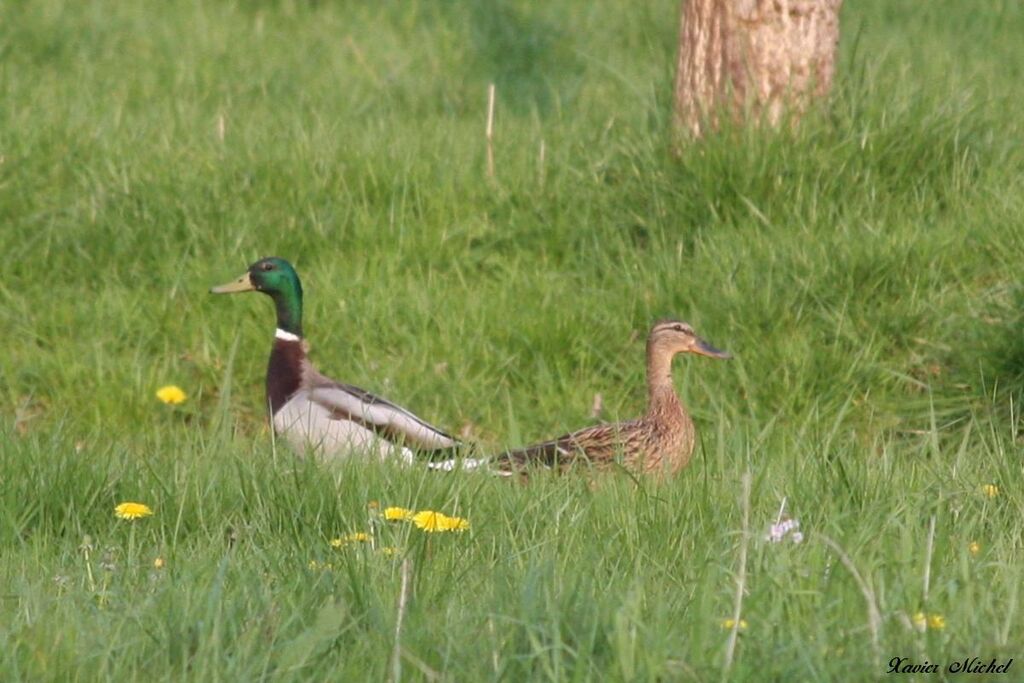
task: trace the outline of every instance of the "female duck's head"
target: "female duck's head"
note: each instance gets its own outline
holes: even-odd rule
[[[663,320],[655,324],[650,331],[648,339],[648,354],[664,355],[669,358],[679,353],[692,353],[720,359],[727,359],[731,357],[729,353],[715,348],[697,335],[689,324],[678,320]]]
[[[291,263],[275,256],[261,259],[250,265],[246,272],[235,281],[211,288],[213,294],[225,294],[252,291],[257,291],[268,295],[274,300],[277,312],[277,327],[284,332],[301,337],[302,297],[302,289],[300,280]]]

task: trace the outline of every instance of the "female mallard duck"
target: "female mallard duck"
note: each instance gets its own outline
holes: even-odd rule
[[[280,258],[271,257],[256,261],[238,280],[210,289],[216,294],[256,291],[269,295],[276,305],[277,325],[266,376],[267,399],[275,433],[284,437],[300,452],[311,449],[326,457],[342,457],[353,452],[371,453],[383,458],[396,453],[406,461],[413,461],[413,451],[443,452],[458,445],[454,438],[403,409],[362,389],[335,381],[319,373],[307,358],[308,346],[302,335],[302,287],[298,276],[291,264]]]
[[[539,464],[551,467],[564,468],[577,463],[588,463],[598,468],[608,468],[619,464],[637,473],[650,474],[674,474],[687,465],[693,451],[696,433],[694,424],[674,389],[671,372],[672,359],[678,353],[693,353],[721,359],[730,358],[729,354],[714,348],[697,336],[688,323],[672,320],[657,322],[649,333],[646,352],[647,364],[648,408],[642,417],[625,422],[593,426],[539,444],[505,453],[497,457],[495,464],[504,472],[519,471],[526,465]]]

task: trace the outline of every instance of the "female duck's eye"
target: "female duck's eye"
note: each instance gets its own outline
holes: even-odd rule
[[[674,325],[674,330],[681,332],[686,332],[686,329],[681,325]]]

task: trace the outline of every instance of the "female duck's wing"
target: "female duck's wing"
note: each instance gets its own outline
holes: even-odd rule
[[[307,389],[309,399],[328,410],[332,419],[350,421],[372,431],[382,438],[393,443],[401,444],[413,449],[432,450],[454,448],[460,444],[454,437],[422,420],[410,412],[386,400],[354,386],[319,378]]]
[[[629,423],[615,423],[595,426],[564,435],[554,439],[519,449],[508,451],[497,456],[494,462],[501,467],[520,469],[532,465],[538,465],[554,468],[564,468],[576,463],[587,463],[600,466],[609,464],[623,454],[624,441],[628,439]]]

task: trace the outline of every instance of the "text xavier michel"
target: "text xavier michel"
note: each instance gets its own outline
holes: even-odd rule
[[[990,662],[986,663],[976,657],[951,662],[946,667],[946,671],[951,674],[964,673],[977,674],[1000,673],[1007,673],[1013,661],[1012,657],[1004,663],[999,665],[994,657]],[[889,670],[885,673],[939,673],[940,665],[927,662],[920,664],[912,662],[908,657],[893,657],[889,662]]]

